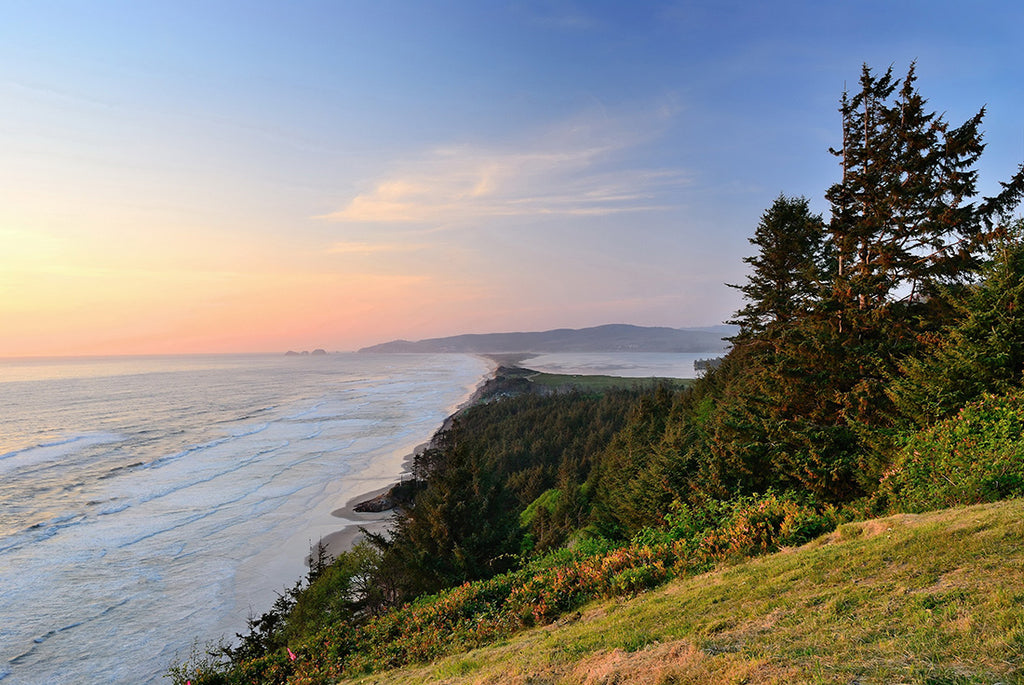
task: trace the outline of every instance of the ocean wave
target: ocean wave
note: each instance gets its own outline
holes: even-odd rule
[[[304,459],[290,461],[280,466],[260,479],[250,481],[250,486],[239,490],[232,497],[222,496],[212,507],[200,509],[191,514],[175,520],[172,524],[151,530],[116,544],[119,549],[127,548],[160,535],[185,528],[193,524],[209,519],[217,523],[206,533],[207,537],[236,526],[239,519],[223,517],[222,511],[228,509],[233,505],[250,499],[257,493],[272,484],[279,490],[272,495],[263,497],[252,505],[263,507],[263,514],[268,508],[273,509],[284,503],[297,492],[308,486],[307,482],[299,482],[283,488],[278,482],[278,478],[287,471],[302,463],[323,458],[324,452],[311,453]],[[243,469],[251,462],[270,453],[287,448],[288,444],[282,444],[257,453],[244,463],[237,463],[233,468],[217,472],[205,478],[195,479],[176,487],[159,492],[140,500],[140,504],[146,503],[169,496],[181,491],[215,481],[219,478]],[[192,555],[178,553],[175,558]]]
[[[218,446],[231,440],[231,437],[225,437],[204,443],[193,445],[185,449],[172,454],[163,456],[153,460],[145,464],[145,468],[160,468],[168,464],[179,460],[192,454]]]
[[[9,659],[7,663],[11,665],[17,665],[24,661],[32,655],[37,649],[37,645],[33,645],[27,650]]]
[[[118,608],[128,603],[131,599],[125,599],[117,603],[108,606],[98,613],[81,620],[50,630],[39,636],[32,638],[32,645],[24,651],[8,659],[7,663],[11,665],[17,665],[24,662],[36,652],[39,647],[56,635],[82,626],[106,616]],[[8,669],[6,673],[0,671],[0,680],[12,673]]]
[[[45,442],[21,449],[13,451],[0,455],[0,460],[19,455],[33,450],[58,446],[70,444],[85,439],[88,435],[79,435],[49,442]]]
[[[129,501],[117,497],[103,500],[89,500],[83,503],[88,508],[103,506],[93,514],[78,512],[69,512],[37,522],[0,541],[0,554],[26,546],[42,543],[56,536],[66,529],[93,521],[98,516],[112,516],[137,506],[168,497],[180,492],[215,481],[220,478],[242,471],[267,456],[290,448],[293,441],[283,440],[249,453],[245,456],[236,456],[222,463],[221,467],[198,478],[196,473],[185,480],[172,481],[156,491],[135,496]],[[212,508],[176,521],[171,525],[150,531],[117,545],[120,549],[130,546],[164,532],[176,530],[206,518],[231,505],[250,497],[292,466],[323,455],[317,454],[304,459],[291,461],[270,473],[265,475],[265,479],[255,480],[247,487],[241,488],[236,495],[220,499]],[[229,442],[229,437],[190,448],[148,464],[139,462],[113,468],[96,479],[103,480],[119,474],[157,465],[161,466],[193,453]]]
[[[111,468],[105,473],[99,476],[98,479],[101,480],[112,478],[123,473],[146,465],[144,461],[138,461],[130,464],[116,466]]]
[[[293,421],[301,419],[315,414],[328,402],[324,401],[320,401],[307,408],[293,414],[287,415],[284,419]]]
[[[131,507],[131,503],[122,503],[124,504],[116,505],[102,510],[97,514],[100,516],[112,515],[126,510]]]
[[[15,534],[0,542],[0,554],[30,544],[35,544],[51,538],[58,534],[61,530],[80,524],[88,518],[85,514],[77,513],[69,513],[49,520],[35,523]]]
[[[161,468],[168,464],[203,451],[213,449],[234,441],[242,440],[265,432],[273,426],[284,425],[284,422],[269,422],[256,425],[240,426],[225,436],[193,445],[169,455],[162,456],[141,465],[147,468]],[[131,466],[141,466],[137,464]]]
[[[277,409],[280,405],[274,404],[254,409],[237,418],[226,418],[215,422],[215,425],[224,424],[235,424],[251,420],[257,418],[266,413]]]
[[[236,430],[230,432],[231,438],[239,438],[246,437],[266,431],[270,425],[270,423],[264,423],[258,426],[243,426]]]
[[[260,610],[272,605],[277,591],[303,573],[305,529],[316,514],[336,509],[338,493],[355,487],[344,474],[359,474],[372,460],[389,458],[397,443],[423,441],[444,417],[437,415],[487,368],[473,359],[453,365],[452,357],[405,359],[337,355],[337,374],[309,373],[279,359],[244,359],[218,374],[182,373],[100,383],[73,379],[18,389],[30,402],[11,403],[12,421],[24,437],[0,444],[0,506],[13,516],[0,539],[0,565],[8,569],[0,583],[17,589],[1,622],[0,682],[62,682],[158,683],[169,659],[198,636],[232,635],[244,625],[245,604]],[[157,361],[150,366],[193,367],[192,361]],[[63,578],[76,580],[56,594],[52,583]],[[125,656],[107,654],[112,642],[125,648]],[[131,594],[131,600],[118,609],[111,605]],[[31,616],[16,607],[36,606]]]
[[[0,553],[9,552],[27,546],[36,545],[51,539],[67,529],[74,528],[88,522],[90,518],[86,513],[78,512],[68,512],[43,521],[38,521],[0,540]]]
[[[124,437],[118,434],[90,432],[65,437],[40,443],[8,452],[0,456],[0,474],[10,473],[15,470],[34,466],[48,462],[57,461],[78,450],[98,445],[115,443],[123,441]]]

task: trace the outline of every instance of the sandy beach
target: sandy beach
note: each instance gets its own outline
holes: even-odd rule
[[[358,512],[354,508],[387,492],[396,484],[406,478],[411,478],[411,469],[416,455],[430,446],[429,440],[418,445],[404,456],[399,474],[395,476],[379,472],[388,468],[384,463],[377,469],[369,469],[360,476],[360,480],[386,484],[378,485],[349,499],[345,505],[332,511],[331,516],[337,519],[341,527],[318,538],[328,557],[336,557],[341,553],[349,550],[364,537],[362,529],[374,533],[385,532],[395,512],[391,509],[379,512]],[[442,422],[435,433],[446,428],[455,416],[464,409],[480,399],[485,386],[501,365],[515,365],[534,355],[527,353],[512,354],[483,354],[479,356],[488,360],[492,365],[490,372],[478,382],[472,393],[457,409]],[[310,556],[306,555],[306,565],[310,563]]]
[[[363,536],[362,529],[375,533],[385,532],[395,510],[387,510],[379,512],[359,512],[354,509],[358,505],[388,492],[396,482],[393,478],[389,484],[351,498],[344,506],[332,511],[331,515],[345,522],[342,528],[320,538],[320,542],[324,547],[326,554],[330,557],[336,557],[342,552],[350,550]],[[398,480],[411,475],[411,469],[415,455],[430,446],[429,441],[419,445],[403,459],[401,474]]]

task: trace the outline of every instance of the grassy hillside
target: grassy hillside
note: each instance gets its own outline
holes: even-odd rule
[[[525,378],[535,385],[556,389],[574,388],[583,391],[602,391],[614,388],[653,388],[659,385],[663,385],[676,389],[685,389],[695,382],[691,379],[659,378],[635,378],[601,375],[578,375],[545,373],[528,371]]]
[[[901,515],[846,525],[806,546],[674,581],[658,590],[628,599],[595,603],[554,624],[527,631],[497,645],[440,660],[431,665],[380,673],[346,682],[375,683],[702,683],[1024,683],[1024,499],[916,515]]]

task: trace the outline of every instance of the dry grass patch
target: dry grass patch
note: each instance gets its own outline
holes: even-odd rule
[[[770,684],[791,682],[796,675],[791,669],[781,668],[760,659],[750,660],[735,652],[716,653],[699,649],[688,641],[677,641],[630,653],[619,649],[594,655],[578,663],[568,675],[557,682],[575,685],[691,685],[714,683]]]

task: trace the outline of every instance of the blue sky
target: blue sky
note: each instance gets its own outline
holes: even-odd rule
[[[855,87],[862,63],[901,74],[916,59],[920,91],[955,125],[987,105],[981,191],[989,194],[1024,161],[1023,70],[1019,36],[1024,9],[1012,2],[103,2],[12,1],[0,2],[0,282],[0,355],[153,352],[269,351],[307,346],[349,349],[387,339],[626,322],[646,325],[691,326],[721,323],[741,304],[724,282],[739,282],[757,219],[779,193],[807,196],[827,216],[823,193],[839,170],[827,149],[840,144],[838,101],[845,86]]]

